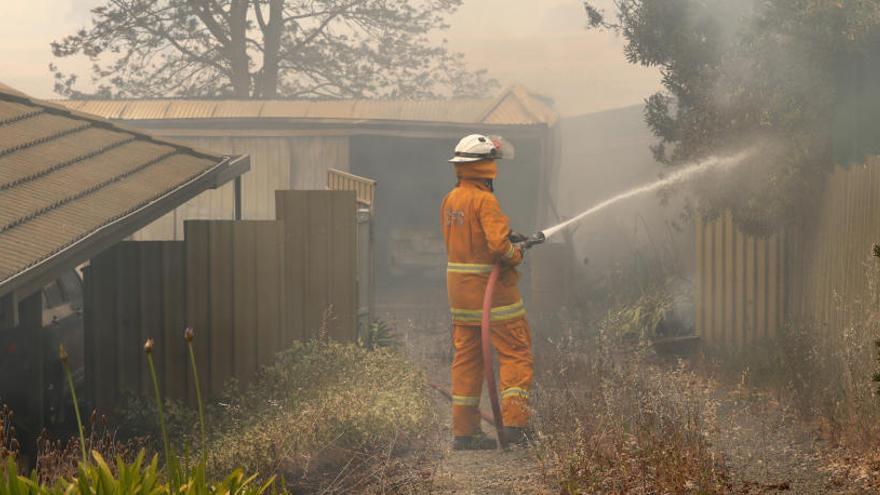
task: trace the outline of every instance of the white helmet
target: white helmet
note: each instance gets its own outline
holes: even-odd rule
[[[474,162],[502,158],[501,153],[501,142],[486,136],[478,134],[472,134],[461,139],[455,148],[454,153],[454,157],[449,160],[450,163],[459,163]]]

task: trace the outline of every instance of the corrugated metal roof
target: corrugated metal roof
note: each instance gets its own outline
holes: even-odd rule
[[[327,101],[305,100],[269,100],[265,101],[243,100],[124,100],[64,101],[58,102],[72,109],[110,119],[135,120],[202,119],[285,119],[351,121],[395,121],[433,123],[515,125],[553,125],[558,118],[554,110],[523,87],[514,85],[496,98],[478,99],[429,100],[333,100]]]
[[[21,285],[22,274],[49,262],[54,256],[75,244],[79,246],[100,230],[120,219],[157,204],[162,199],[186,186],[189,192],[193,180],[226,171],[227,158],[156,140],[146,135],[118,128],[107,122],[48,103],[32,100],[6,86],[0,85],[0,295]],[[163,119],[165,115],[180,115],[179,110],[169,109],[170,101],[159,106],[146,102],[69,102],[68,107],[125,118],[126,113]],[[201,191],[193,191],[191,195],[167,206],[168,211]],[[141,226],[133,227],[131,232],[120,232],[120,240]]]

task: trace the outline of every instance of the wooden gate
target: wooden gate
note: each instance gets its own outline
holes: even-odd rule
[[[358,318],[357,327],[359,332],[366,331],[373,322],[375,315],[375,253],[374,245],[375,199],[376,181],[351,174],[340,170],[330,169],[327,174],[327,190],[342,191],[355,191],[358,206],[357,225],[357,273],[358,307],[357,312]]]

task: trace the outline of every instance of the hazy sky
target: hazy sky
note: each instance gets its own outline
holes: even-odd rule
[[[621,52],[622,41],[612,34],[584,30],[585,18],[580,0],[465,0],[464,5],[450,20],[451,29],[437,35],[447,39],[453,51],[462,52],[471,68],[488,68],[490,73],[505,84],[519,82],[539,93],[552,97],[562,115],[575,115],[638,103],[660,86],[657,71],[628,65]],[[37,97],[53,97],[51,76],[47,66],[53,59],[49,47],[50,42],[87,24],[90,18],[88,9],[104,2],[100,0],[0,0],[0,81]],[[62,67],[68,70],[77,67],[84,74],[88,68],[87,60],[62,60]]]

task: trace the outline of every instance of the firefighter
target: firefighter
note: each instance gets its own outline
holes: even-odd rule
[[[488,278],[494,264],[500,264],[502,269],[494,294],[491,313],[491,340],[499,359],[502,412],[506,438],[513,445],[527,445],[528,400],[533,371],[530,333],[525,310],[517,285],[519,274],[515,268],[523,259],[523,251],[511,241],[511,227],[494,194],[493,183],[497,173],[496,160],[503,157],[501,142],[482,135],[468,135],[460,141],[450,162],[454,165],[458,181],[455,188],[444,198],[441,208],[441,222],[448,256],[447,275],[448,297],[454,325],[453,342],[455,351],[452,368],[453,420],[454,450],[495,449],[497,443],[481,431],[479,408],[483,375],[480,328],[483,298]]]

